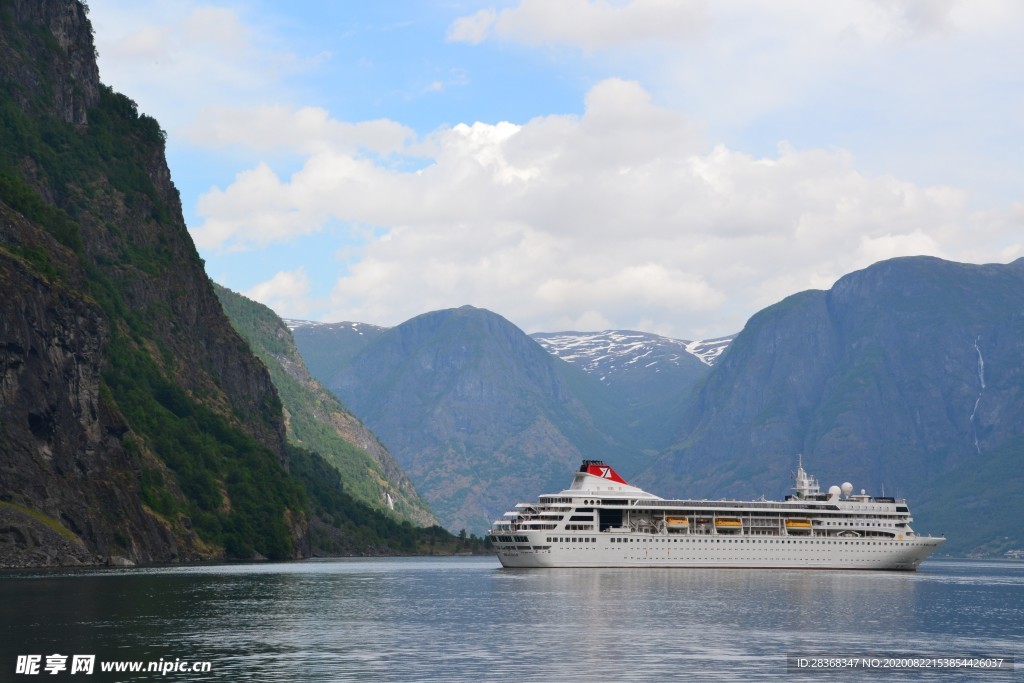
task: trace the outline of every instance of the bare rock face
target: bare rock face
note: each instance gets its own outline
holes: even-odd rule
[[[44,55],[49,52],[47,43],[56,42],[61,58],[50,57],[47,64],[33,64],[23,59],[5,59],[0,71],[10,79],[23,84],[22,99],[23,106],[28,109],[39,103],[68,123],[83,125],[87,124],[87,111],[99,101],[99,76],[91,28],[86,15],[86,8],[79,3],[54,0],[14,0],[10,7],[15,21],[24,25],[39,26],[46,30],[18,36],[22,45],[11,45],[11,37],[0,36],[0,49],[9,55],[17,48],[21,48],[22,56],[26,53]]]
[[[102,562],[111,555],[128,556],[139,562],[171,561],[180,557],[179,548],[169,529],[141,507],[137,474],[141,463],[125,449],[122,440],[128,428],[101,396],[100,381],[109,331],[100,308],[62,281],[49,281],[14,253],[24,248],[8,240],[0,254],[0,368],[0,488],[5,502],[0,502],[0,561],[8,565],[72,564]],[[15,230],[42,243],[48,238],[0,203],[0,222],[8,239]],[[60,245],[50,244],[51,252],[60,255]],[[48,518],[53,524],[40,523],[39,518]],[[71,268],[71,257],[64,264]]]
[[[4,567],[33,567],[91,565],[98,563],[99,558],[91,552],[79,538],[60,533],[51,526],[32,515],[10,504],[0,504],[0,551],[4,559]]]

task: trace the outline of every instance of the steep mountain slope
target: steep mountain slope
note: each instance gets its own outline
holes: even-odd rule
[[[625,403],[626,411],[620,418],[635,435],[635,441],[647,449],[656,451],[666,448],[675,436],[679,416],[684,413],[694,385],[709,373],[714,360],[728,344],[729,339],[717,340],[713,343],[682,341],[644,332],[615,330],[589,333],[572,332],[538,333],[529,335],[551,354],[583,370],[596,378]]]
[[[151,562],[193,556],[195,539],[184,532],[176,534],[144,508],[139,474],[143,466],[158,467],[154,458],[133,457],[124,438],[129,427],[101,391],[101,375],[110,337],[109,325],[100,307],[79,289],[85,277],[72,251],[57,243],[50,235],[0,201],[0,375],[0,566],[18,566],[93,563],[124,558]],[[59,282],[47,275],[61,272]]]
[[[446,527],[480,531],[510,503],[544,490],[561,489],[582,457],[616,457],[626,471],[636,467],[637,451],[627,443],[626,430],[615,427],[615,415],[622,409],[593,378],[551,356],[520,330],[496,314],[469,306],[421,315],[379,335],[332,377],[324,381],[378,436],[412,477]]]
[[[299,554],[305,542],[299,489],[282,483],[285,458],[283,420],[269,377],[224,318],[181,219],[180,204],[163,157],[163,135],[154,119],[138,115],[133,102],[99,84],[89,24],[80,3],[11,1],[0,6],[0,199],[5,205],[4,249],[8,260],[21,258],[4,291],[22,293],[5,316],[4,431],[3,499],[58,521],[94,554],[146,562],[222,553],[217,547],[280,556]],[[198,424],[231,434],[214,445],[202,463],[187,448]],[[218,486],[214,470],[235,474],[248,466],[261,473],[244,486]],[[21,534],[14,545],[31,556],[32,534]],[[191,424],[175,423],[157,437],[157,425],[189,416]],[[225,496],[233,499],[232,512],[219,511]],[[65,302],[59,314],[46,300]],[[264,505],[269,516],[247,515]],[[246,458],[236,451],[244,443]]]
[[[684,417],[679,441],[637,480],[659,492],[697,496],[777,495],[785,491],[798,452],[823,482],[853,481],[856,487],[905,495],[913,501],[921,529],[946,532],[952,537],[946,549],[954,552],[985,544],[992,528],[954,513],[969,497],[977,500],[987,519],[1016,520],[1024,518],[1024,496],[1019,477],[1007,476],[1006,467],[1024,462],[1020,439],[1024,425],[1024,258],[1008,265],[975,266],[919,257],[889,260],[841,278],[829,292],[810,291],[795,295],[754,315],[695,395],[691,409]],[[1024,544],[1017,524],[999,526],[1008,543]],[[957,484],[969,480],[995,483],[991,491],[968,491]],[[942,516],[952,525],[938,530],[930,523]]]
[[[268,308],[216,284],[214,288],[232,324],[267,367],[284,406],[288,438],[291,442],[319,453],[339,471],[349,493],[358,500],[382,511],[391,510],[417,524],[427,526],[438,523],[426,503],[419,496],[407,475],[371,432],[308,372],[286,324]]]

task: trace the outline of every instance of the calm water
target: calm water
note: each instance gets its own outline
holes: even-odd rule
[[[0,573],[0,680],[333,681],[499,681],[743,679],[857,680],[1020,680],[1024,654],[1024,563],[928,561],[918,573],[737,570],[502,570],[494,558],[408,558],[120,570]],[[903,674],[868,672],[833,674],[786,674],[786,655],[830,656],[849,655],[1015,656],[1017,672]],[[210,673],[128,674],[69,675],[14,676],[17,655],[96,654],[96,662],[120,660],[210,661]]]

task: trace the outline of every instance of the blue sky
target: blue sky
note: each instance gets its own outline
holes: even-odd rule
[[[168,159],[193,237],[214,280],[272,306],[281,316],[393,325],[422,312],[466,304],[488,307],[530,332],[634,328],[690,339],[736,332],[754,312],[798,290],[829,287],[841,275],[887,257],[927,254],[968,262],[1007,262],[1024,255],[1024,40],[1024,7],[1011,0],[836,0],[830,3],[765,0],[726,3],[694,0],[522,0],[506,2],[226,2],[93,0],[90,4],[103,81],[133,98],[168,131]]]

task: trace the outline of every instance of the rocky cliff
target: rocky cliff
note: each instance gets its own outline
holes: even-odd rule
[[[100,84],[91,27],[87,19],[85,6],[77,2],[55,2],[51,0],[5,0],[0,6],[4,16],[5,31],[0,37],[0,80],[9,86],[19,106],[24,110],[43,115],[54,115],[66,123],[84,126],[88,121],[88,110],[99,104]]]
[[[139,114],[133,102],[99,83],[91,30],[83,4],[69,0],[0,1],[0,280],[3,284],[0,325],[0,513],[0,565],[114,561],[151,562],[252,554],[301,556],[307,533],[301,493],[288,480],[283,416],[269,374],[226,320],[186,230],[178,196],[164,158],[164,136],[155,120]],[[262,505],[270,518],[259,522],[242,518]]]
[[[8,565],[36,565],[93,563],[119,557],[148,562],[190,557],[189,534],[179,543],[167,527],[142,508],[140,478],[141,461],[125,450],[122,441],[129,427],[101,390],[101,374],[110,334],[108,322],[99,306],[66,282],[52,282],[20,254],[48,253],[57,258],[71,281],[83,281],[72,254],[5,205],[0,203],[0,291],[0,476],[0,563]]]

